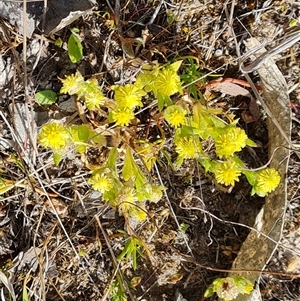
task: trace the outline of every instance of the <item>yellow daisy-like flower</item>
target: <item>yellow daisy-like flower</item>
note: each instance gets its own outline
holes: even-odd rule
[[[184,159],[196,158],[201,151],[202,149],[202,147],[198,138],[196,137],[182,137],[184,138],[180,138],[175,142],[176,146],[176,149],[175,149],[179,156],[180,157]]]
[[[124,86],[116,86],[114,90],[115,90],[115,95],[114,97],[119,107],[127,107],[131,109],[133,109],[138,106],[143,106],[142,101],[141,103],[141,98],[146,95],[146,92],[141,89],[135,85],[131,84],[128,84]]]
[[[104,193],[112,189],[113,187],[113,180],[106,175],[97,173],[91,177],[88,181],[88,182],[92,187],[95,190],[97,190],[101,192],[102,193]]]
[[[68,132],[62,124],[57,122],[49,122],[49,123],[43,126],[38,136],[38,140],[40,144],[44,147],[48,147],[52,149],[53,150],[60,150],[65,147],[67,143],[69,138],[69,134]]]
[[[176,128],[185,123],[185,116],[187,112],[181,107],[177,105],[170,105],[172,106],[168,106],[164,112],[164,116],[168,123],[175,127]]]
[[[94,110],[98,108],[100,108],[100,106],[104,104],[105,97],[100,89],[97,79],[93,78],[86,81],[78,93],[79,98],[80,97],[84,97],[85,102],[88,109],[90,110]]]
[[[134,118],[134,114],[132,110],[130,108],[124,107],[116,107],[111,111],[111,115],[114,122],[116,122],[116,124],[122,126],[126,125],[126,127],[133,118]]]
[[[246,143],[248,138],[245,132],[240,128],[233,128],[232,131],[233,134],[235,139],[235,143],[238,149],[238,146],[240,150],[246,146]]]
[[[217,163],[217,164],[213,171],[215,175],[215,177],[218,183],[223,184],[227,186],[232,185],[230,186],[234,186],[235,181],[239,181],[239,177],[241,174],[241,172],[234,162],[226,162],[222,163]]]
[[[124,189],[124,190],[118,197],[116,201],[120,213],[124,215],[134,219],[138,221],[142,221],[146,219],[147,218],[147,214],[141,202],[138,202],[138,198],[133,188],[128,187]]]
[[[170,96],[178,92],[181,92],[181,88],[180,79],[176,72],[170,68],[166,68],[166,69],[160,72],[154,81],[153,85],[157,92],[164,96]]]
[[[133,205],[137,202],[138,202],[138,199],[135,192],[133,188],[132,188],[126,187],[117,198],[116,201],[117,206],[119,206],[119,211],[123,213],[128,213],[128,212]]]
[[[215,140],[216,153],[218,157],[223,158],[227,158],[231,156],[236,152],[240,151],[246,146],[246,142],[248,138],[244,131],[242,129],[238,128],[229,128],[225,133],[221,133]]]
[[[279,184],[280,182],[280,176],[278,172],[273,168],[266,168],[266,169],[259,171],[257,177],[256,182],[253,188],[252,194],[256,193],[258,195],[262,197],[266,196],[269,193],[275,190]]]
[[[63,82],[63,87],[61,88],[60,93],[64,93],[66,94],[73,95],[77,93],[82,87],[83,82],[84,84],[84,79],[82,75],[78,72],[75,73],[77,74],[72,74],[67,76],[65,79],[61,79],[62,84]]]

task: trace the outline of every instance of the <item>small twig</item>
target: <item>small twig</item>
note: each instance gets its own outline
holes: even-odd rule
[[[118,279],[119,285],[121,285],[123,290],[125,290],[126,287],[126,291],[129,295],[131,299],[132,300],[136,300],[136,299],[132,294],[123,278],[123,276],[118,267],[119,267],[119,264],[118,264],[113,250],[111,246],[110,242],[106,233],[98,216],[96,215],[94,215],[94,219],[95,219],[103,235],[107,246],[111,255],[113,262],[114,268],[116,272],[116,275]],[[101,301],[103,301],[105,300],[107,296],[109,291],[105,293],[106,294],[102,297]],[[111,279],[111,280],[112,281],[114,278]]]
[[[184,234],[181,228],[175,213],[168,195],[166,191],[167,190],[164,190],[164,194],[169,206],[169,208],[171,212],[177,226],[179,232],[181,232],[186,246],[188,250],[188,251],[191,255],[194,259],[194,257],[193,253],[189,245],[185,235]],[[164,186],[163,183],[161,176],[156,163],[154,165],[155,170],[159,180],[161,186]]]
[[[282,42],[278,45],[272,48],[258,57],[251,63],[246,66],[243,65],[244,60],[257,51],[261,49],[262,48],[255,49],[255,51],[251,50],[243,56],[243,60],[240,64],[240,71],[245,74],[246,73],[250,73],[256,70],[268,59],[282,52],[291,47],[300,40],[300,31],[298,31],[288,36],[287,39]]]
[[[149,26],[149,25],[153,24],[153,23],[157,16],[160,10],[162,5],[164,2],[164,0],[160,0],[160,1],[153,14],[150,20],[147,25]]]

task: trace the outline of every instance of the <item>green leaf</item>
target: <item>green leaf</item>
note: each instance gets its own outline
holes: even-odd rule
[[[61,40],[60,36],[57,40],[56,38],[54,45],[61,48],[63,44],[62,38]]]
[[[210,171],[212,167],[212,161],[209,159],[199,159],[199,163],[204,167],[205,171],[206,172]]]
[[[79,137],[80,141],[84,141],[83,142],[88,140],[89,139],[89,135],[90,133],[89,129],[87,125],[81,125],[79,126],[78,127],[78,139]]]
[[[27,290],[25,284],[23,287],[22,297],[22,301],[29,301]]]
[[[57,95],[54,91],[50,90],[42,90],[44,91],[40,91],[35,94],[35,98],[36,102],[42,105],[50,105],[56,102]]]
[[[63,157],[63,155],[58,153],[53,153],[53,157],[54,163],[57,167],[58,166]]]
[[[116,160],[117,162],[118,153],[117,148],[113,147],[110,151],[108,159],[106,166],[111,170],[116,172]]]
[[[126,148],[126,154],[124,164],[122,171],[122,175],[125,181],[127,181],[133,176],[134,176],[136,168],[136,164],[135,163],[132,155],[131,152],[130,148]]]
[[[246,176],[247,180],[251,186],[254,186],[257,180],[257,177],[258,173],[254,171],[244,170],[242,170],[242,173]]]
[[[161,94],[158,90],[157,92],[157,96],[156,94],[158,101],[158,107],[161,112],[162,110],[163,109],[165,104],[168,106],[172,105],[173,104],[171,100],[170,96],[168,96]]]
[[[170,10],[167,10],[167,22],[168,24],[172,24],[176,19],[176,15]]]
[[[246,141],[246,144],[251,147],[257,147],[257,144],[255,142],[248,138]]]
[[[130,281],[130,285],[133,287],[136,287],[139,283],[140,285],[140,283],[142,279],[140,276],[135,276],[137,277],[133,277]]]
[[[0,195],[10,190],[16,186],[14,184],[9,182],[6,185],[5,181],[1,180],[2,183],[0,185]]]
[[[75,33],[75,29],[73,29],[71,34],[68,40],[68,54],[70,59],[72,63],[76,63],[80,61],[83,57],[83,49],[80,38],[79,38],[78,34]]]
[[[140,169],[136,166],[135,170],[135,174],[136,178],[135,181],[136,189],[138,189],[138,190],[145,185],[146,185],[147,181],[146,177],[144,175]]]
[[[205,299],[206,298],[210,297],[214,294],[214,290],[213,285],[210,285],[206,290],[204,294]]]
[[[238,289],[241,294],[250,294],[254,287],[252,283],[247,279],[244,277],[240,276],[236,276],[234,277],[233,278],[235,283]]]
[[[180,60],[176,62],[171,64],[169,67],[170,69],[176,72],[177,72],[181,65],[183,61],[181,60]]]

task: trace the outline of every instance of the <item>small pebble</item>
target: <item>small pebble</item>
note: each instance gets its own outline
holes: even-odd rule
[[[215,55],[214,53],[215,57],[219,57],[223,55],[223,50],[221,49],[216,49],[215,51]]]

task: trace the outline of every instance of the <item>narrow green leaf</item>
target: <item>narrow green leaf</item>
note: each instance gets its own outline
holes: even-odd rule
[[[72,63],[76,63],[80,61],[83,57],[83,49],[80,38],[79,37],[75,32],[73,29],[72,32],[68,40],[68,54],[70,59]]]
[[[36,102],[42,105],[50,105],[56,102],[57,95],[54,91],[50,90],[42,90],[44,91],[40,91],[35,94],[35,98]]]
[[[131,152],[130,148],[127,148],[126,150],[126,154],[124,164],[122,171],[122,175],[125,181],[128,181],[135,173],[136,166],[133,158]]]
[[[88,140],[89,138],[89,133],[90,133],[89,129],[87,125],[81,125],[79,126],[78,127],[78,136],[79,140],[84,142]]]
[[[257,144],[255,142],[248,138],[246,141],[246,144],[249,146],[253,147],[257,147]]]
[[[63,44],[62,38],[61,40],[60,36],[57,40],[56,38],[54,45],[61,48]]]
[[[247,180],[251,186],[254,186],[256,182],[257,178],[257,174],[258,176],[257,172],[253,171],[246,170],[242,170],[242,173],[246,176]]]
[[[135,180],[136,189],[138,190],[145,185],[146,185],[147,181],[147,180],[143,173],[137,165],[135,163],[134,173],[136,177]]]
[[[107,164],[106,166],[111,170],[116,172],[116,163],[118,155],[117,147],[116,149],[115,147],[111,149],[109,155],[108,159]]]
[[[208,287],[204,294],[205,299],[206,298],[211,297],[214,293],[214,291],[212,285]]]
[[[177,72],[181,65],[183,61],[181,60],[178,61],[173,63],[169,66],[170,69],[176,72]]]
[[[22,301],[29,301],[27,290],[25,284],[23,287],[22,297]]]
[[[63,157],[61,154],[57,153],[53,153],[53,157],[54,163],[57,167],[58,166]]]

